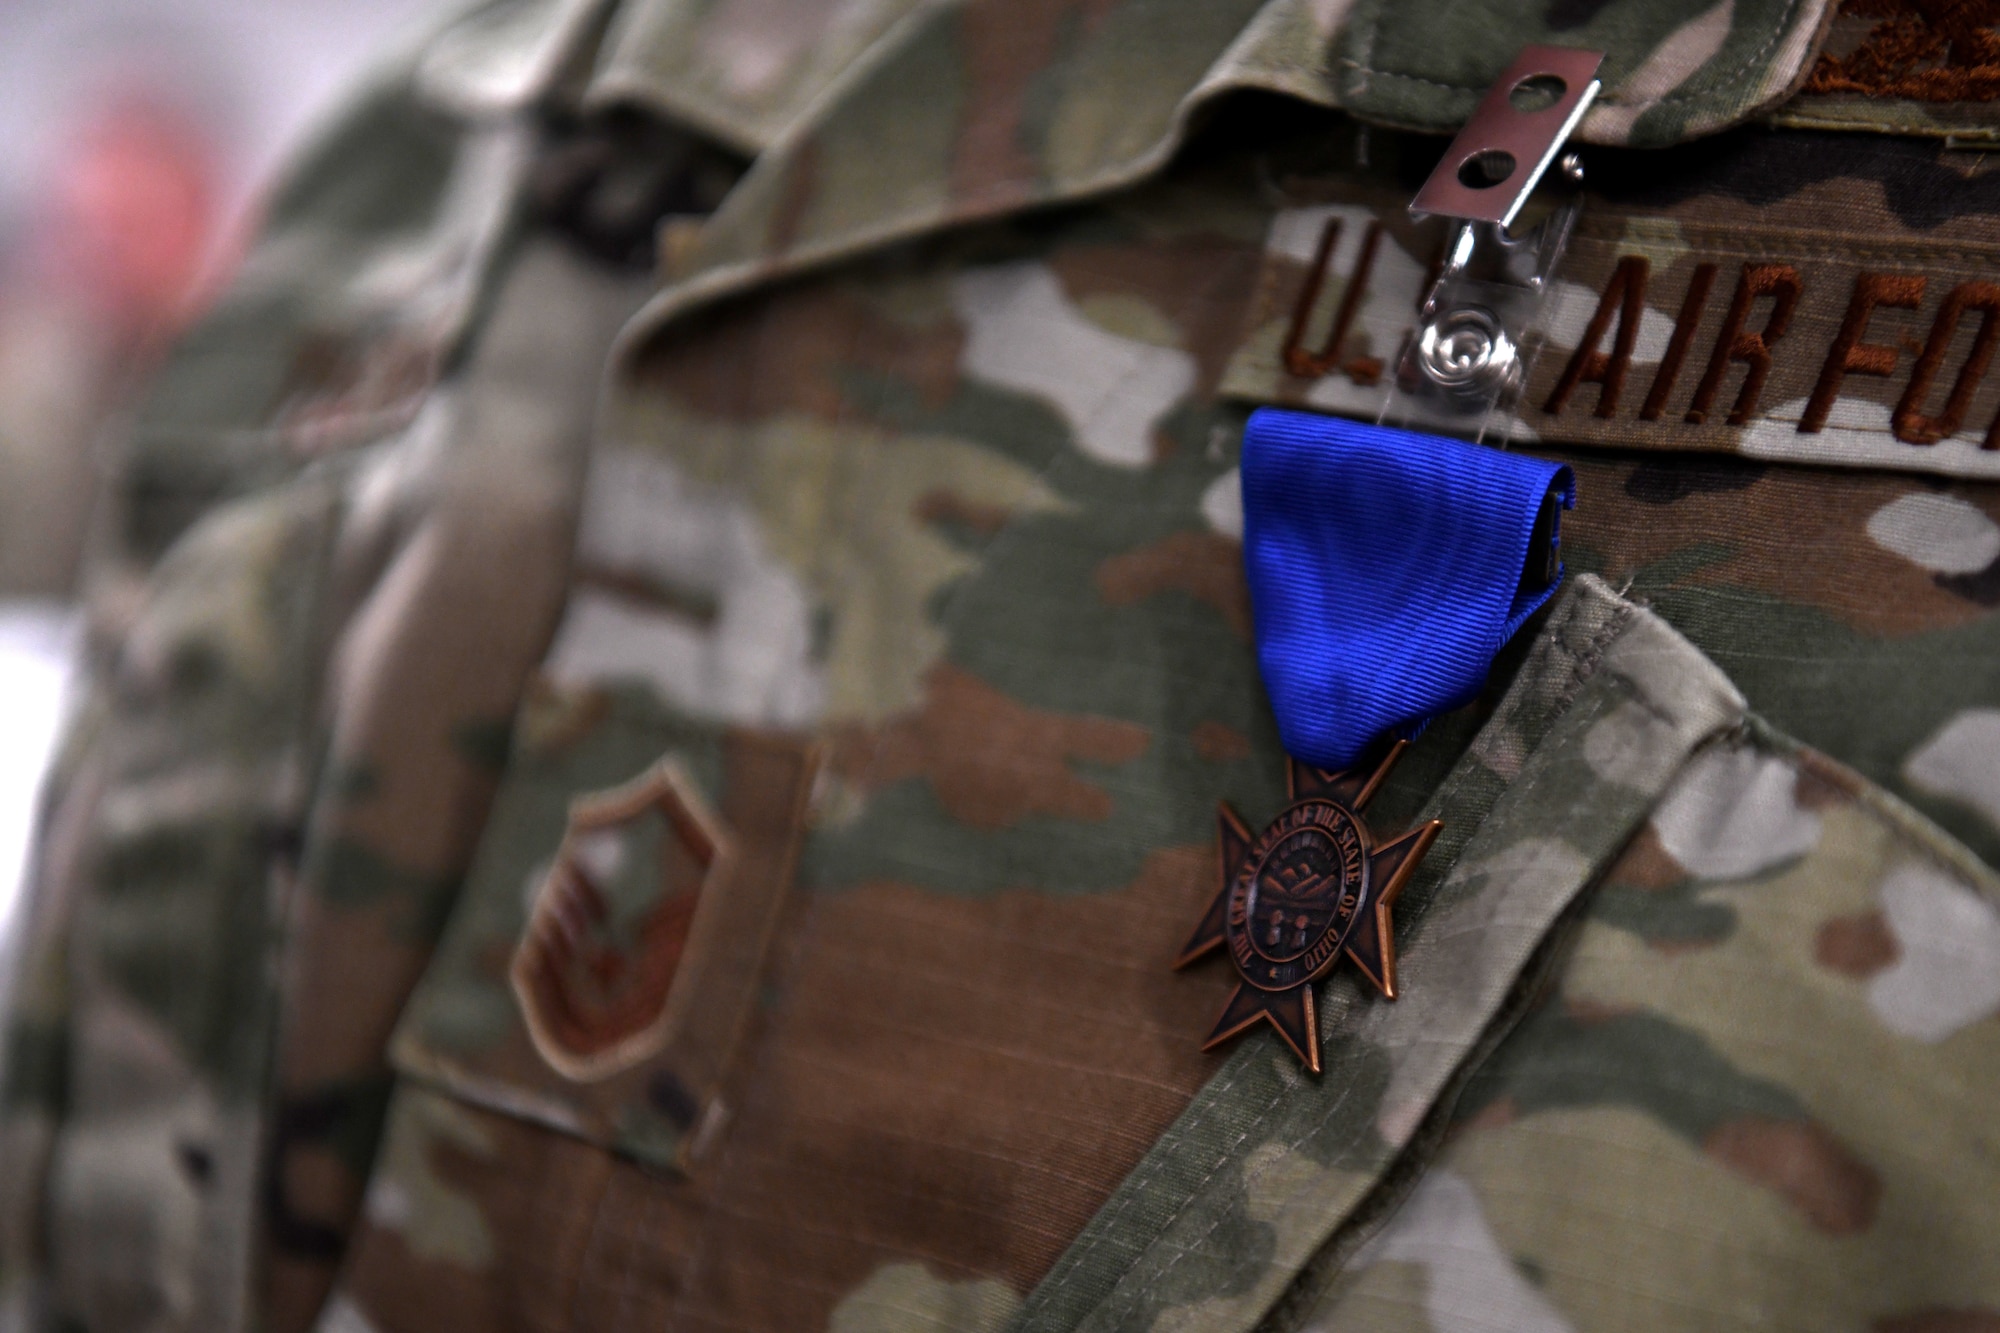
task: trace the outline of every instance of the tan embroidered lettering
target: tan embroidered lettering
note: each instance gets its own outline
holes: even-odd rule
[[[1958,432],[1990,364],[1996,343],[2000,341],[2000,285],[1983,281],[1968,281],[1955,287],[1943,302],[1926,343],[1914,367],[1909,383],[1891,418],[1895,437],[1913,445],[1931,445]],[[1972,346],[1954,381],[1942,413],[1932,417],[1921,410],[1966,313],[1977,310],[1982,315]],[[1981,445],[1985,450],[2000,448],[2000,416],[1996,416]]]
[[[1846,315],[1825,360],[1817,384],[1797,427],[1798,433],[1817,433],[1824,427],[1846,375],[1852,372],[1887,377],[1895,373],[1899,350],[1893,346],[1864,341],[1869,321],[1877,307],[1915,309],[1921,304],[1927,283],[1926,277],[1863,273],[1857,275]]]
[[[1650,263],[1642,256],[1625,256],[1620,259],[1604,289],[1583,336],[1543,409],[1553,415],[1561,412],[1580,383],[1593,382],[1601,385],[1594,415],[1607,419],[1613,416],[1627,375],[1645,307],[1644,300]],[[1618,320],[1612,351],[1608,356],[1601,350],[1602,340],[1615,314]]]
[[[1304,344],[1309,318],[1321,294],[1341,228],[1341,219],[1332,216],[1323,229],[1310,270],[1296,302],[1282,350],[1284,365],[1291,374],[1304,378],[1318,378],[1341,366],[1341,353],[1366,288],[1367,280],[1372,270],[1382,230],[1380,221],[1371,221],[1363,237],[1360,252],[1331,327],[1319,351],[1309,351]],[[1378,358],[1357,358],[1344,369],[1361,383],[1372,383],[1382,372]]]
[[[1660,419],[1686,359],[1705,309],[1718,268],[1715,263],[1707,262],[1698,265],[1691,276],[1666,352],[1655,374],[1640,414],[1641,420],[1654,421]]]
[[[1726,423],[1743,426],[1755,412],[1758,399],[1772,367],[1771,346],[1784,335],[1803,288],[1796,269],[1786,264],[1745,264],[1708,368],[1684,419],[1691,424],[1704,423],[1731,362],[1740,361],[1747,367],[1743,383]],[[1754,334],[1743,330],[1755,301],[1766,295],[1773,299],[1764,327]]]

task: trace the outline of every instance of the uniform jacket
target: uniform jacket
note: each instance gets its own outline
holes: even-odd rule
[[[399,53],[290,169],[235,285],[170,359],[125,436],[89,587],[89,691],[52,785],[11,1003],[0,1132],[0,1284],[7,1327],[75,1331],[699,1330],[703,1333],[1755,1329],[1976,1333],[2000,1319],[2000,177],[1991,170],[2000,40],[1986,7],[1905,0],[1468,0],[497,0]],[[1369,809],[1380,830],[1439,817],[1445,831],[1395,909],[1402,996],[1390,1003],[1339,971],[1322,990],[1317,1078],[1267,1031],[1199,1050],[1233,983],[1226,963],[1169,967],[1217,888],[1217,802],[1259,826],[1285,804],[1286,763],[1258,670],[1241,554],[1240,436],[1260,404],[1373,419],[1442,243],[1405,208],[1450,133],[1523,42],[1603,48],[1605,93],[1581,125],[1586,207],[1529,340],[1525,389],[1486,440],[1568,463],[1578,482],[1564,593],[1503,652],[1479,701],[1433,722]]]

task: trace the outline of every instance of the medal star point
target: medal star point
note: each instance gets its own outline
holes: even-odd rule
[[[1392,907],[1443,827],[1433,819],[1391,840],[1374,845],[1359,817],[1409,744],[1398,740],[1373,765],[1335,772],[1289,760],[1288,781],[1291,803],[1262,835],[1255,835],[1227,803],[1218,806],[1219,889],[1173,965],[1184,968],[1220,949],[1228,953],[1240,979],[1202,1048],[1209,1051],[1260,1023],[1268,1022],[1312,1074],[1322,1072],[1314,986],[1344,955],[1387,1000],[1397,996]],[[1313,911],[1301,911],[1295,918],[1302,946],[1294,957],[1325,953],[1325,961],[1290,985],[1275,981],[1287,961],[1283,954],[1270,955],[1278,965],[1266,968],[1267,957],[1256,964],[1269,974],[1254,985],[1245,970],[1245,941],[1231,939],[1251,929],[1248,920],[1231,921],[1232,888],[1254,856],[1266,858],[1301,829],[1305,838],[1329,838],[1319,830],[1342,822],[1363,832],[1356,856],[1365,857],[1367,873],[1350,881],[1345,872],[1321,876],[1319,937],[1338,929],[1337,947],[1303,947]],[[1293,818],[1304,806],[1332,805],[1338,812],[1307,820]],[[1335,917],[1324,910],[1350,890],[1358,900]]]
[[[1227,885],[1238,872],[1254,841],[1252,833],[1239,816],[1225,803],[1218,805],[1218,843],[1220,878],[1225,890],[1216,895],[1173,965],[1175,969],[1185,968],[1226,944]]]
[[[1365,904],[1345,947],[1345,954],[1386,999],[1398,998],[1392,915],[1393,904],[1441,831],[1443,822],[1433,819],[1378,847],[1370,857],[1371,879],[1375,881],[1370,904]]]
[[[1313,987],[1307,984],[1287,992],[1263,992],[1239,983],[1201,1049],[1205,1052],[1213,1050],[1261,1022],[1268,1022],[1291,1049],[1307,1070],[1315,1075],[1322,1072]]]

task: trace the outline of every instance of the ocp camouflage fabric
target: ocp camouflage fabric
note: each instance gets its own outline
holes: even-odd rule
[[[1835,1328],[1903,1333],[2000,1327],[2000,1155],[1989,1112],[2000,1081],[2000,498],[1990,434],[2000,275],[1984,160],[1946,141],[1748,124],[1818,66],[1824,5],[1573,5],[1524,10],[1189,0],[925,4],[514,0],[449,23],[388,69],[287,180],[239,284],[167,367],[124,449],[92,593],[91,693],[56,776],[10,1029],[0,1128],[0,1324],[66,1330],[1054,1330]],[[1212,1057],[1197,1049],[1234,982],[1225,963],[1168,968],[1217,888],[1216,803],[1261,822],[1283,806],[1285,760],[1255,663],[1237,465],[1243,421],[1263,402],[1374,419],[1443,239],[1406,201],[1473,95],[1524,40],[1604,44],[1606,100],[1586,129],[1584,219],[1534,323],[1520,401],[1465,431],[1568,464],[1580,496],[1562,537],[1571,585],[1502,655],[1480,700],[1433,723],[1368,810],[1384,837],[1436,816],[1446,830],[1397,907],[1402,999],[1328,981],[1318,1080],[1265,1033]]]
[[[1977,1328],[1990,1317],[1994,1192],[1964,1177],[1994,1156],[1990,1118],[1976,1087],[1990,1077],[1994,1050],[1977,1033],[1991,1019],[2000,984],[1984,952],[1996,929],[1995,876],[1851,773],[1753,724],[1694,757],[1612,867],[1566,945],[1561,970],[1453,1106],[1440,1152],[1385,1226],[1354,1252],[1302,1322],[1304,1328],[1753,1328],[1780,1322],[1886,1329]]]

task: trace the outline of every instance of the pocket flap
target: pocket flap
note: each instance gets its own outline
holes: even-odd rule
[[[1523,972],[1572,904],[1633,835],[1676,773],[1701,743],[1743,721],[1745,700],[1714,666],[1662,620],[1585,575],[1565,597],[1493,717],[1423,812],[1446,826],[1432,855],[1398,902],[1400,999],[1390,1004],[1364,999],[1350,973],[1336,973],[1324,993],[1325,1074],[1313,1079],[1271,1043],[1246,1044],[1233,1056],[1111,1198],[1032,1295],[1021,1328],[1148,1329],[1169,1309],[1199,1315],[1181,1328],[1250,1329],[1372,1192],[1517,1004]]]

